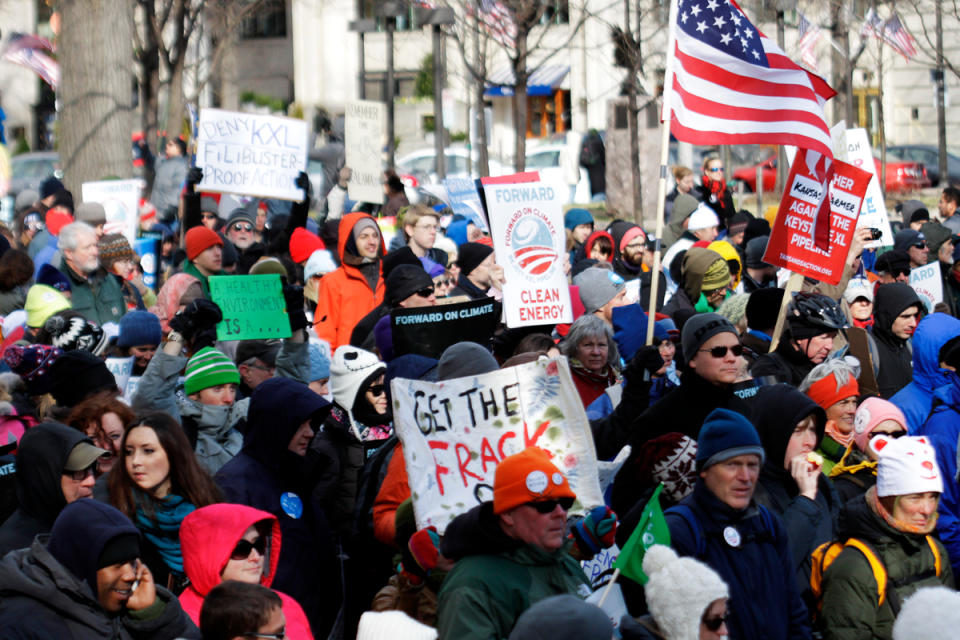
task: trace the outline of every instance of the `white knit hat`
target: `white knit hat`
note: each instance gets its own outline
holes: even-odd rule
[[[880,434],[872,439],[870,445],[879,455],[877,474],[877,497],[897,496],[929,492],[943,493],[943,481],[934,450],[925,436],[893,438]]]
[[[323,249],[318,249],[311,254],[304,267],[304,280],[307,281],[314,275],[324,275],[335,270],[337,266],[333,259],[329,250]]]
[[[917,638],[950,638],[960,625],[960,594],[950,588],[938,586],[922,588],[906,599],[894,623],[892,632],[893,640],[913,640]]]
[[[690,557],[679,558],[673,549],[663,545],[654,545],[647,549],[643,562],[643,570],[649,578],[645,591],[648,608],[659,628],[668,640],[698,640],[702,615],[715,600],[729,597],[728,587],[716,572],[706,565]]]
[[[354,423],[353,410],[356,397],[359,389],[366,380],[378,372],[383,373],[386,369],[386,365],[382,362],[371,352],[348,345],[341,345],[335,352],[330,367],[329,388],[335,402],[348,412],[352,425]]]
[[[704,203],[700,203],[688,219],[689,220],[687,230],[691,232],[712,227],[719,225],[719,220],[714,210]]]
[[[360,618],[356,640],[436,640],[438,636],[438,631],[415,620],[400,611],[366,611]]]

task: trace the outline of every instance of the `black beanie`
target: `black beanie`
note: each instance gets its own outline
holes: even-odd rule
[[[433,281],[429,274],[420,265],[401,264],[392,269],[385,283],[387,301],[390,305],[395,306],[418,291],[433,286]]]
[[[53,203],[51,204],[51,208],[60,206],[69,210],[72,214],[74,211],[74,200],[71,192],[65,189],[62,189],[56,193]]]
[[[123,533],[109,540],[104,546],[98,558],[96,567],[98,570],[107,567],[128,562],[140,556],[140,552],[139,535],[131,533]]]
[[[493,248],[487,245],[473,242],[468,242],[461,245],[458,250],[458,263],[461,269],[462,274],[467,276],[483,262],[489,255],[493,253]]]
[[[960,336],[956,336],[945,343],[941,348],[938,355],[939,362],[943,363],[960,371]]]
[[[748,328],[759,331],[766,331],[775,328],[777,318],[784,294],[784,289],[770,287],[758,289],[750,293],[745,312]]]
[[[86,351],[71,351],[63,354],[51,365],[49,373],[50,383],[50,391],[59,407],[73,407],[95,393],[106,390],[115,391],[117,387],[115,378],[102,359]]]
[[[423,266],[419,258],[414,253],[410,247],[406,245],[398,249],[391,251],[384,256],[382,262],[382,272],[385,282],[389,277],[390,273],[396,268],[401,265],[410,265],[418,267],[422,269]]]

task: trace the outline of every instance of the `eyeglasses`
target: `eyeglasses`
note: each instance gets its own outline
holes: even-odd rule
[[[454,280],[450,279],[445,279],[437,282],[435,282],[435,286],[451,286],[454,284]]]
[[[708,169],[708,171],[713,173],[717,172],[721,172],[725,170],[723,167],[713,167]]]
[[[254,228],[252,224],[246,223],[234,223],[231,227],[232,230],[237,231],[242,231],[251,232]]]
[[[244,633],[243,636],[249,638],[262,638],[272,640],[285,640],[287,636],[284,629],[274,634],[263,634],[255,632]]]
[[[76,471],[64,471],[62,475],[68,476],[76,482],[82,482],[88,477],[94,475],[97,464],[96,461],[88,467],[82,470]]]
[[[703,618],[702,621],[703,625],[711,632],[716,632],[723,624],[727,622],[729,618],[729,614],[725,613],[722,617],[707,618]]]
[[[203,219],[216,219],[218,216],[216,214],[210,213],[202,213],[201,215]]]
[[[434,294],[435,290],[433,286],[429,286],[416,292],[416,295],[423,298],[428,298]]]
[[[231,554],[231,559],[236,560],[243,560],[248,558],[252,550],[256,549],[262,557],[265,553],[267,541],[265,537],[261,536],[252,541],[244,539],[239,540]]]
[[[745,348],[740,344],[729,346],[719,346],[708,349],[700,349],[699,352],[705,352],[710,353],[711,356],[718,359],[726,356],[728,349],[735,356],[741,356]]]
[[[541,514],[548,514],[553,512],[559,504],[564,511],[569,511],[572,507],[574,502],[573,498],[566,497],[557,499],[532,502],[528,504]]]
[[[385,393],[385,384],[376,384],[370,386],[368,390],[375,398]]]

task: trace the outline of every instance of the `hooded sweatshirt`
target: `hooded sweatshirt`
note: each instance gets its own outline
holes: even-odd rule
[[[804,394],[786,383],[762,387],[752,402],[753,420],[766,454],[754,497],[757,503],[765,505],[780,516],[788,533],[790,551],[799,591],[803,594],[809,587],[811,553],[817,546],[834,538],[839,507],[835,493],[825,475],[819,473],[816,500],[799,495],[799,487],[784,463],[787,447],[797,424],[811,414],[815,416],[818,444],[823,439],[826,420],[825,411]]]
[[[681,309],[687,309],[694,310],[696,305],[700,300],[702,292],[703,278],[713,263],[723,261],[723,257],[714,251],[697,247],[691,247],[683,258],[683,267],[680,287],[663,310],[664,314],[673,316],[675,312]]]
[[[947,341],[960,334],[960,320],[944,313],[935,313],[926,317],[920,322],[912,339],[913,355],[913,380],[892,397],[891,401],[901,409],[906,417],[908,430],[911,435],[916,433],[926,420],[932,409],[934,391],[949,382],[948,371],[939,367],[939,351]]]
[[[348,264],[351,246],[353,257],[357,257],[353,229],[360,220],[366,218],[376,223],[375,219],[368,214],[358,212],[346,215],[339,221],[338,254],[341,260],[341,265],[322,279],[319,288],[314,327],[319,337],[328,342],[332,351],[343,344],[349,344],[352,331],[358,322],[384,300],[385,284],[381,274],[379,257],[375,262],[375,267],[364,265],[356,266]],[[366,272],[376,268],[375,286],[371,286]],[[381,234],[380,256],[386,253]]]
[[[319,636],[339,607],[338,581],[321,578],[337,575],[329,529],[310,501],[309,459],[295,454],[287,449],[292,438],[304,421],[317,422],[326,418],[330,404],[302,383],[286,378],[271,378],[257,386],[251,399],[244,447],[236,457],[221,468],[215,479],[229,502],[247,505],[268,512],[278,519],[284,542],[277,565],[273,586],[298,600],[311,622],[311,627]]]
[[[29,548],[9,553],[0,563],[0,622],[4,638],[71,638],[76,640],[129,639],[171,640],[175,638],[201,638],[200,634],[169,591],[157,584],[155,604],[138,611],[123,610],[117,615],[104,610],[98,600],[96,582],[98,559],[107,543],[119,536],[139,535],[132,523],[116,508],[85,498],[69,505],[58,519],[46,545],[39,539]]]
[[[266,512],[250,507],[234,504],[214,504],[194,511],[183,520],[180,531],[180,537],[185,570],[191,584],[179,597],[181,606],[194,623],[199,625],[200,612],[204,599],[211,589],[222,582],[221,576],[233,550],[248,528],[258,523],[266,523],[270,530],[265,561],[265,569],[259,584],[269,588],[274,579],[281,550],[281,531],[277,518]],[[286,634],[292,640],[312,640],[309,624],[301,607],[295,600],[283,593],[277,592],[283,603],[283,610],[286,620]]]
[[[892,331],[892,325],[899,315],[911,306],[917,306],[921,311],[925,308],[916,293],[908,284],[896,282],[882,285],[876,289],[874,308],[875,324],[873,330],[874,341],[877,347],[879,371],[877,377],[879,393],[882,398],[888,399],[909,383],[913,376],[911,347],[910,340],[897,337]]]
[[[29,547],[38,534],[49,533],[57,517],[66,504],[61,487],[61,477],[70,453],[79,442],[93,442],[78,430],[59,423],[50,422],[41,424],[27,430],[22,437],[19,445],[16,464],[17,474],[17,498],[20,506],[0,528],[0,556],[14,549]]]

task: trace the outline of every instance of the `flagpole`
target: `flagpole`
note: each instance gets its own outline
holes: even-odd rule
[[[605,601],[611,592],[614,585],[621,572],[620,573],[620,569],[615,569],[610,580],[607,585],[605,590],[602,596],[597,605],[601,609]]]
[[[661,266],[661,245],[664,221],[667,167],[669,159],[670,124],[672,119],[671,104],[672,98],[673,68],[675,61],[675,52],[676,42],[675,29],[678,11],[678,0],[671,0],[668,27],[667,56],[664,83],[661,130],[661,151],[658,189],[654,259],[652,269],[648,319],[647,326],[646,345],[652,345]],[[635,113],[630,117],[636,117]]]

